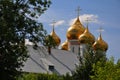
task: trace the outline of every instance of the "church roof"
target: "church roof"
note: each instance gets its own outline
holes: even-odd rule
[[[28,51],[30,52],[28,52],[30,56],[29,56],[28,60],[24,63],[26,65],[23,67],[23,71],[26,72],[41,73],[55,73],[59,75],[65,75],[66,73],[70,73],[71,75],[71,73],[76,67],[75,68],[76,64],[78,64],[79,61],[76,55],[73,53],[69,51],[62,50],[56,49],[51,49],[51,54],[48,53],[46,48],[42,46],[40,46],[34,49],[33,46],[34,45],[27,45]]]

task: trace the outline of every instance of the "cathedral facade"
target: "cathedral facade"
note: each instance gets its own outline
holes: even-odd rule
[[[79,57],[83,57],[84,54],[87,49],[87,46],[90,44],[94,51],[99,50],[103,50],[101,51],[106,52],[108,48],[108,45],[102,38],[101,32],[100,34],[98,38],[99,39],[95,39],[94,35],[89,31],[88,24],[85,28],[78,17],[77,18],[73,24],[69,27],[66,33],[66,38],[67,38],[64,43],[61,44],[61,49],[58,49],[58,46],[60,46],[60,43],[61,41],[59,37],[55,31],[53,25],[52,33],[51,31],[50,35],[54,40],[56,44],[56,46],[55,48],[51,48],[51,52],[45,47],[47,46],[39,46],[34,49],[34,45],[32,45],[26,44],[26,45],[28,49],[28,54],[30,55],[28,59],[24,64],[25,66],[22,68],[24,72],[41,73],[45,73],[50,74],[55,73],[59,75],[65,75],[67,73],[72,74],[72,71],[74,71],[76,67],[79,63]]]
[[[95,50],[100,50],[104,52],[106,52],[108,48],[108,45],[102,38],[101,32],[100,34],[98,38],[99,39],[95,39],[94,35],[89,31],[88,25],[85,27],[84,27],[79,18],[78,16],[77,18],[73,24],[69,27],[66,33],[66,38],[67,38],[64,43],[61,44],[61,49],[63,50],[70,51],[77,55],[77,56],[81,56],[81,58],[84,53],[87,47],[87,45],[91,45],[91,47]],[[53,30],[50,35],[51,35],[57,44],[58,47],[60,44],[60,38],[59,38],[54,30],[54,26],[53,29]]]

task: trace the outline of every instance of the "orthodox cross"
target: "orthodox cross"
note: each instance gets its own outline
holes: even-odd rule
[[[89,22],[93,20],[90,20],[90,18],[88,16],[85,21],[86,21],[87,27],[88,27]]]
[[[101,26],[98,30],[99,33],[101,34],[104,30]]]
[[[53,32],[54,31],[54,27],[56,23],[56,21],[54,19],[53,22],[51,24],[53,28]]]
[[[81,10],[79,6],[76,10],[77,14],[78,18],[80,13],[80,12],[82,9]]]

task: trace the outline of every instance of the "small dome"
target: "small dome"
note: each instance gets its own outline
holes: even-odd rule
[[[79,19],[79,17],[78,17],[74,24],[67,30],[67,35],[66,33],[67,37],[68,40],[74,39],[78,39],[79,35],[81,35],[84,31],[85,30]]]
[[[61,49],[64,50],[68,50],[68,40],[66,40],[63,44],[62,42]]]
[[[95,40],[95,43],[93,45],[94,50],[99,50],[106,51],[108,49],[108,45],[102,38],[101,33],[97,40],[96,42]]]
[[[59,37],[57,35],[54,30],[54,28],[53,26],[53,30],[50,34],[55,41],[57,45],[58,46],[59,46],[61,41]]]
[[[79,36],[79,39],[80,43],[84,43],[93,44],[95,42],[95,38],[89,31],[88,27],[87,27],[82,35]]]

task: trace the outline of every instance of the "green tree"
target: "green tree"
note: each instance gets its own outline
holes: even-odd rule
[[[105,62],[106,60],[106,56],[104,52],[103,51],[99,51],[98,49],[98,51],[94,51],[91,47],[92,46],[88,46],[87,49],[88,50],[84,53],[84,57],[82,59],[80,56],[79,62],[80,62],[78,66],[76,66],[76,69],[73,73],[73,79],[76,80],[91,80],[90,76],[93,75],[94,75],[94,71],[92,71],[93,67],[91,66],[96,63],[98,62],[96,61],[100,61]]]
[[[41,43],[46,32],[45,31],[42,24],[36,21],[36,20],[40,15],[44,13],[45,9],[46,11],[48,7],[49,7],[51,2],[48,0],[0,0],[0,79],[3,80],[13,80],[17,77],[16,76],[20,75],[20,71],[22,66],[23,66],[23,62],[27,59],[27,52],[25,44],[25,39],[26,37],[30,40],[35,43],[37,41],[41,41]]]
[[[62,76],[63,80],[74,80],[72,76],[68,73],[67,74]]]
[[[118,61],[115,65],[114,60],[112,57],[111,59],[107,61],[104,63],[100,62],[100,61],[93,65],[93,70],[95,74],[92,76],[91,77],[92,80],[120,80],[120,62]]]
[[[50,35],[46,36],[46,38],[44,40],[44,41],[43,45],[47,47],[48,48],[48,52],[51,53],[51,48],[53,47],[54,49],[56,45],[57,45],[55,41],[51,35]]]
[[[17,80],[61,80],[65,80],[65,79],[63,79],[63,76],[59,76],[55,74],[40,74],[36,73],[38,74],[32,73],[25,73],[27,74],[23,74],[23,76],[18,78]],[[66,80],[67,80],[69,79],[66,79]]]

